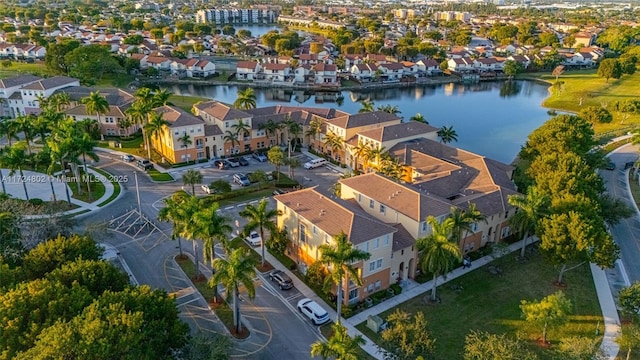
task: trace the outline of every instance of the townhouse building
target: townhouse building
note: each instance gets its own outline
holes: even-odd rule
[[[26,86],[41,80],[41,78],[33,75],[22,75],[3,79],[0,79],[0,117],[7,117],[14,118],[23,114],[18,106],[10,106],[9,100],[15,93],[20,94],[20,89]]]
[[[206,159],[205,146],[205,124],[202,119],[176,107],[168,105],[156,108],[153,111],[161,115],[164,120],[168,122],[159,133],[151,135],[151,145],[165,158],[172,163],[176,163]]]
[[[74,78],[63,76],[56,76],[49,78],[36,80],[20,87],[19,91],[15,91],[7,98],[8,106],[14,116],[27,115],[31,114],[38,115],[41,111],[38,100],[40,97],[47,98],[51,96],[55,91],[73,86],[80,86],[79,80]]]
[[[133,95],[123,90],[114,88],[108,89],[99,89],[100,95],[104,97],[109,106],[106,112],[98,117],[97,114],[88,112],[85,105],[81,103],[82,99],[88,97],[92,93],[99,90],[80,86],[74,86],[55,91],[66,93],[71,103],[64,109],[64,113],[76,121],[81,121],[85,119],[89,119],[97,121],[102,135],[113,136],[130,136],[137,132],[140,128],[139,124],[128,124],[126,111],[136,99]]]

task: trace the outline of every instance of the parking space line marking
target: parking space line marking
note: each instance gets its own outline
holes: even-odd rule
[[[178,307],[186,305],[199,300],[198,298],[193,298],[195,299],[192,299],[188,301],[177,305]]]

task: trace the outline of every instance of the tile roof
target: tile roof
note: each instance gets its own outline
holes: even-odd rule
[[[209,136],[222,135],[223,133],[221,129],[216,125],[212,125],[208,124],[210,125],[205,125],[204,129],[205,135],[205,136]]]
[[[394,233],[393,238],[392,251],[398,251],[409,247],[415,245],[416,241],[404,227],[402,224],[396,224],[392,226],[398,230]]]
[[[164,120],[170,123],[169,127],[176,127],[205,124],[203,120],[183,110],[176,107],[166,105],[153,109],[156,113],[161,113]]]
[[[5,89],[22,85],[37,81],[43,79],[39,77],[31,75],[21,75],[17,76],[8,78],[0,79],[0,88],[5,88]]]
[[[131,102],[135,101],[135,97],[131,94],[121,89],[115,88],[103,88],[99,89],[80,86],[72,86],[57,90],[54,93],[64,92],[68,95],[71,101],[80,101],[84,98],[89,96],[91,92],[99,91],[102,96],[106,99],[109,105],[120,106],[131,103]]]
[[[357,205],[352,206],[344,201],[337,199],[332,199],[316,191],[314,187],[276,196],[275,199],[286,206],[299,215],[325,232],[333,236],[338,235],[342,230],[346,233],[350,241],[355,245],[387,234],[394,233],[396,229],[375,219],[361,210]]]
[[[330,121],[330,123],[336,126],[347,129],[375,124],[402,120],[398,116],[381,111],[372,111],[374,112],[369,112],[354,114],[349,114],[344,116],[338,117]]]
[[[30,90],[46,90],[71,84],[80,80],[74,78],[63,76],[55,76],[53,77],[44,79],[23,87],[23,89]]]
[[[258,64],[258,62],[252,61],[238,61],[237,64],[237,68],[250,69],[255,69]]]
[[[194,105],[197,109],[212,116],[217,119],[223,121],[230,120],[234,120],[244,118],[248,118],[252,116],[249,113],[236,109],[230,106],[217,101],[207,101]]]
[[[429,192],[404,184],[403,185],[374,172],[339,180],[340,183],[367,197],[375,200],[393,209],[418,222],[423,221],[428,215],[439,216],[450,213],[451,204],[445,200],[437,197]]]
[[[384,142],[396,139],[414,138],[420,135],[438,131],[438,129],[430,125],[416,121],[411,121],[409,122],[386,126],[375,129],[359,132],[358,135],[372,139],[380,142]]]
[[[95,116],[95,113],[89,113],[86,109],[86,105],[81,104],[74,107],[64,110],[64,113],[68,115],[83,116]],[[125,113],[126,107],[121,107],[110,105],[107,112],[100,116],[112,116],[124,118],[126,116]]]

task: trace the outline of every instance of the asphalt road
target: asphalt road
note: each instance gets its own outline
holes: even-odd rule
[[[100,161],[95,165],[115,175],[128,176],[128,181],[121,183],[124,194],[115,202],[96,213],[81,219],[77,227],[84,230],[96,223],[109,223],[108,228],[96,227],[93,233],[98,241],[108,243],[116,247],[140,284],[147,284],[154,288],[160,288],[175,294],[182,319],[189,324],[194,331],[224,333],[225,329],[209,309],[205,300],[196,293],[173,259],[179,250],[177,241],[170,240],[171,225],[156,220],[158,212],[163,206],[163,199],[184,187],[180,177],[187,170],[178,170],[172,173],[176,182],[160,184],[155,183],[132,163],[123,162],[117,155],[100,152]],[[244,293],[242,297],[242,316],[248,322],[252,335],[244,341],[236,341],[232,353],[234,358],[267,359],[302,359],[309,358],[310,345],[320,338],[319,330],[298,313],[295,307],[297,302],[303,296],[295,289],[284,291],[274,287],[267,277],[259,274],[255,279],[256,297],[250,300]],[[295,170],[295,176],[305,187],[316,186],[322,191],[328,191],[339,177],[339,172],[330,168],[321,168],[310,170],[300,168]],[[205,185],[218,178],[230,181],[234,172],[248,172],[260,169],[267,171],[273,170],[272,165],[251,160],[249,166],[222,170],[216,169],[208,164],[198,170],[203,174]],[[223,214],[230,217],[239,230],[247,222],[237,214],[244,206],[229,206],[222,210]],[[136,171],[140,198],[140,209],[149,222],[140,221],[137,215],[126,215],[133,209],[138,209],[135,178]],[[182,249],[193,256],[192,242],[182,241]],[[298,155],[302,164],[306,161],[305,155]],[[205,195],[197,185],[196,195]],[[217,249],[216,253],[222,254],[222,249]],[[287,168],[283,167],[282,171],[286,174]],[[270,206],[276,205],[271,199]],[[206,273],[210,269],[202,268]],[[201,254],[201,243],[198,250]]]
[[[640,281],[640,215],[634,212],[632,217],[623,220],[618,224],[611,228],[611,232],[616,242],[621,250],[621,260],[628,275],[630,282]],[[632,201],[628,193],[625,179],[627,172],[623,169],[626,162],[636,161],[638,158],[638,146],[626,145],[610,155],[610,160],[616,164],[616,170],[601,170],[600,173],[605,182],[606,189],[610,195],[622,199],[625,203],[633,208]]]

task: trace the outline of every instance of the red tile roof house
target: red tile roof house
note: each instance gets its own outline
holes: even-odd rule
[[[263,69],[262,73],[264,74],[265,79],[274,82],[282,82],[287,81],[291,74],[291,66],[288,64],[267,63],[263,65]]]
[[[260,63],[253,61],[238,61],[236,69],[236,78],[240,80],[255,80],[258,78],[258,74],[262,72],[262,66]]]
[[[337,78],[337,66],[323,63],[320,63],[315,65],[314,69],[315,73],[315,84],[334,86],[339,86],[340,84]]]
[[[491,242],[500,242],[512,234],[507,220],[516,212],[507,202],[508,195],[517,194],[510,179],[512,170],[510,166],[427,139],[415,139],[410,141],[398,143],[390,149],[391,156],[402,159],[413,175],[411,182],[400,183],[373,172],[340,180],[341,194],[337,197],[324,193],[320,188],[309,188],[276,196],[277,207],[283,214],[276,219],[278,227],[287,231],[291,241],[287,254],[303,268],[310,266],[320,258],[319,247],[324,244],[333,244],[337,235],[344,232],[354,247],[370,254],[369,260],[353,263],[363,278],[363,286],[358,286],[351,282],[343,283],[344,304],[352,304],[362,301],[375,292],[386,289],[391,284],[414,278],[419,268],[416,239],[426,236],[432,231],[425,220],[430,215],[441,221],[450,214],[452,208],[466,209],[473,203],[488,220],[472,224],[472,230],[465,233],[459,245],[465,255]]]

